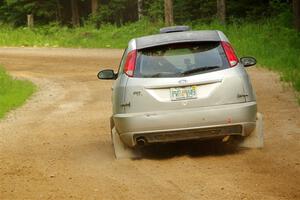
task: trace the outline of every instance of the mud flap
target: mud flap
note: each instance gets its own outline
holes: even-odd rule
[[[252,148],[263,148],[264,144],[263,124],[263,116],[261,113],[257,113],[256,126],[255,130],[248,136],[246,137],[239,143],[239,147]]]
[[[136,159],[141,158],[141,152],[137,149],[131,148],[125,145],[120,138],[120,137],[114,127],[111,131],[111,136],[114,150],[116,159]]]

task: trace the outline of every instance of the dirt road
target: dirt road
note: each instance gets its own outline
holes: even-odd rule
[[[39,49],[28,49],[0,48],[0,61],[10,73],[20,78],[30,79],[39,86],[39,90],[23,107],[11,112],[4,120],[0,121],[0,199],[150,199],[188,199],[300,199],[300,109],[290,87],[284,87],[276,74],[263,69],[253,68],[249,70],[257,94],[259,109],[265,116],[265,148],[261,150],[246,150],[234,148],[229,145],[212,142],[184,143],[161,146],[148,150],[143,160],[114,160],[109,131],[109,117],[111,113],[110,95],[112,82],[97,80],[96,75],[99,69],[117,66],[122,52],[118,50]]]

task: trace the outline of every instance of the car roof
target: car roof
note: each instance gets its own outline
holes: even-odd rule
[[[132,40],[134,40],[136,44],[136,49],[142,49],[157,46],[176,43],[191,42],[195,42],[216,41],[227,41],[227,39],[225,35],[221,32],[216,30],[203,30],[199,31],[189,31],[175,32],[158,34],[141,37]]]

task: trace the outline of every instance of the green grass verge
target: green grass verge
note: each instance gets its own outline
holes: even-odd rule
[[[147,21],[141,21],[143,22],[133,23],[119,28],[113,25],[105,25],[100,28],[102,29],[96,29],[92,26],[89,26],[74,28],[61,27],[56,25],[50,25],[41,27],[37,27],[33,29],[23,28],[15,28],[5,25],[0,25],[0,46],[14,46],[18,47],[22,46],[37,47],[68,47],[91,48],[124,48],[131,38],[149,34],[156,33],[159,26],[159,24],[154,24]]]
[[[259,65],[279,72],[283,80],[291,83],[296,90],[300,92],[300,34],[290,28],[287,28],[284,23],[279,20],[267,20],[260,23],[234,23],[224,26],[217,23],[205,24],[197,23],[193,24],[193,29],[216,29],[221,30],[229,37],[239,56],[253,56],[257,58]],[[21,28],[15,28],[5,25],[0,26],[0,46],[26,46],[49,47],[71,47],[94,48],[123,48],[127,45],[128,41],[132,38],[150,34],[157,33],[159,28],[164,25],[161,23],[151,23],[146,20],[119,27],[111,25],[103,25],[100,29],[96,29],[92,26],[79,27],[74,29],[52,25],[34,28],[35,29]]]
[[[8,75],[4,69],[0,66],[0,119],[3,118],[6,113],[11,110],[23,104],[29,96],[31,96],[36,89],[35,85],[28,81],[20,80],[13,79],[10,75]]]

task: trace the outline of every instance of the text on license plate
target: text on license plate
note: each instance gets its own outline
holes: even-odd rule
[[[170,96],[172,101],[180,100],[193,99],[197,98],[196,90],[196,86],[191,86],[187,87],[173,88],[170,88]]]

